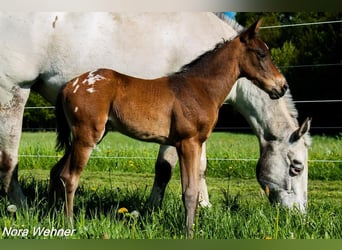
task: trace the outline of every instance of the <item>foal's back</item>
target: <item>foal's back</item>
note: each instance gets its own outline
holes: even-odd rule
[[[114,129],[131,137],[142,140],[164,143],[168,140],[171,124],[170,118],[174,101],[174,96],[173,92],[168,86],[167,78],[160,78],[152,80],[141,79],[125,75],[109,69],[100,69],[85,73],[70,81],[65,87],[62,92],[65,113],[69,118],[70,126],[88,127],[89,132],[92,128],[96,131],[101,131],[98,135],[94,136],[94,143],[97,143],[101,138],[105,129],[105,125],[109,121]]]
[[[71,80],[62,91],[62,101],[65,113],[68,118],[70,127],[79,127],[72,133],[82,133],[86,132],[92,136],[91,142],[96,145],[102,138],[106,128],[106,123],[110,122],[114,129],[135,139],[173,145],[182,137],[190,137],[198,132],[198,128],[203,123],[207,126],[199,136],[206,139],[211,128],[215,123],[216,105],[207,105],[207,95],[203,94],[199,84],[184,77],[179,76],[163,77],[151,80],[137,78],[119,73],[110,69],[100,69],[87,72]],[[208,126],[208,120],[214,120]]]

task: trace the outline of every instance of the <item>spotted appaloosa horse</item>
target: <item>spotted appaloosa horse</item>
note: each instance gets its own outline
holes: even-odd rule
[[[228,24],[212,13],[200,12],[150,13],[128,13],[82,12],[73,13],[61,12],[22,12],[4,13],[0,12],[0,121],[0,194],[9,196],[9,201],[19,206],[26,201],[18,182],[18,151],[21,134],[23,113],[25,104],[32,88],[53,104],[62,85],[73,77],[91,69],[104,67],[111,68],[130,75],[147,78],[155,78],[177,70],[183,65],[210,48],[223,39],[229,39],[236,35],[236,31]]]
[[[243,75],[270,95],[271,99],[277,99],[284,95],[287,89],[286,80],[271,61],[268,46],[257,36],[262,21],[259,20],[233,39],[216,45],[214,49],[203,54],[195,60],[185,66],[179,71],[166,77],[148,80],[125,75],[109,69],[100,69],[82,74],[66,84],[56,105],[57,115],[57,127],[59,147],[66,147],[65,155],[56,166],[52,169],[50,179],[50,197],[60,196],[66,192],[66,213],[71,219],[73,215],[73,200],[81,173],[87,163],[94,146],[102,140],[106,130],[106,124],[110,123],[115,130],[136,139],[175,146],[180,160],[181,173],[182,193],[186,216],[186,228],[187,236],[192,236],[199,195],[200,167],[200,161],[202,146],[212,131],[217,121],[218,111],[236,80]]]
[[[117,13],[95,12],[74,13],[60,12],[14,12],[12,13],[0,13],[0,44],[0,121],[0,193],[7,196],[12,203],[19,205],[26,200],[18,182],[18,150],[21,134],[22,117],[25,103],[32,87],[53,104],[62,85],[74,76],[91,69],[103,67],[113,68],[127,74],[145,78],[153,78],[173,72],[203,52],[208,50],[223,39],[227,40],[236,35],[236,28],[241,29],[228,19],[223,21],[212,13],[193,12],[159,13]],[[165,185],[171,176],[169,172],[178,159],[176,151],[172,146],[161,144],[156,165],[156,179],[151,198],[157,204],[161,203],[160,186]],[[304,197],[307,189],[307,171],[293,178],[291,188],[297,192],[285,192],[288,188],[283,184],[288,182],[289,176],[274,176],[265,171],[264,182],[271,182],[270,189],[277,186],[276,192],[283,190],[283,194],[289,193],[290,200],[285,195],[281,196],[281,204],[294,205],[290,201],[294,197]],[[307,147],[295,147],[285,139],[278,142],[280,147],[271,148],[280,158],[275,165],[273,158],[265,158],[259,165],[267,165],[279,169],[290,169],[290,163],[299,158],[294,154],[286,154],[294,151],[304,156],[307,152]],[[208,196],[202,191],[201,205],[209,204]],[[202,150],[201,166],[205,170],[206,163],[205,150]],[[267,120],[270,124],[276,118],[271,115]],[[240,97],[239,104],[250,100]],[[259,100],[269,98],[265,95],[261,95]],[[302,192],[298,186],[305,186]],[[267,151],[269,147],[265,147],[263,151]],[[302,162],[306,167],[308,162]],[[299,206],[304,207],[303,201]],[[235,96],[239,97],[239,90]],[[238,103],[232,102],[232,106]]]

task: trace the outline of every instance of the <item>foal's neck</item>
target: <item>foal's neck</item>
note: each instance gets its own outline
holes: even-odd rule
[[[223,103],[240,74],[239,64],[238,61],[239,51],[235,48],[237,43],[232,40],[219,44],[212,50],[205,53],[189,64],[184,66],[178,74],[182,75],[188,79],[192,79],[204,89],[210,99],[220,107]]]

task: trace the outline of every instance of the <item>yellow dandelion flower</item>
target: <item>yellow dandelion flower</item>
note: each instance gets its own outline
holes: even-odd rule
[[[106,233],[105,232],[102,236],[102,239],[106,240],[110,239],[109,235]]]
[[[129,166],[131,167],[135,167],[134,161],[130,160],[129,161]]]
[[[128,209],[124,207],[120,208],[119,207],[118,212],[119,214],[123,214],[128,213]]]

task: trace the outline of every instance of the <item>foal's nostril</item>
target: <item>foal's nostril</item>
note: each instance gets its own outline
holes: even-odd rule
[[[285,83],[282,88],[281,90],[281,94],[284,95],[286,92],[288,88],[289,87],[287,83],[285,81]]]

